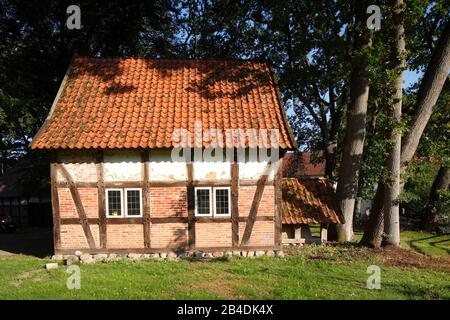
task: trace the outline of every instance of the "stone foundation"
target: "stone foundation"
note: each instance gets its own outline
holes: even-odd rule
[[[99,253],[101,254],[89,254],[78,251],[73,255],[56,255],[52,256],[52,260],[57,261],[63,261],[67,266],[75,263],[90,264],[98,262],[108,262],[124,260],[135,260],[139,261],[144,260],[169,260],[173,261],[182,259],[195,260],[207,260],[226,257],[237,257],[256,258],[264,256],[277,257],[284,257],[284,253],[282,250],[252,251],[247,251],[220,251],[214,252],[192,251],[179,253],[173,252],[165,252],[146,254],[133,253],[117,254],[113,253],[107,254]]]

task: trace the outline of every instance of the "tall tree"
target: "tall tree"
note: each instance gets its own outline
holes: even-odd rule
[[[342,129],[344,116],[349,103],[350,64],[348,47],[351,43],[350,35],[351,17],[348,4],[338,1],[328,1],[326,6],[320,8],[316,2],[300,11],[309,13],[311,17],[309,26],[300,22],[302,33],[294,32],[296,47],[305,48],[302,34],[306,35],[310,41],[311,45],[308,49],[308,59],[305,66],[298,63],[302,56],[294,57],[293,64],[294,68],[289,69],[291,79],[295,79],[288,90],[298,103],[293,105],[293,126],[299,137],[300,141],[307,141],[307,148],[311,150],[323,150],[323,156],[325,160],[325,176],[331,180],[335,180],[335,173],[339,158],[344,133]],[[295,16],[297,21],[303,21],[302,13]],[[305,118],[310,120],[305,122]]]
[[[399,207],[400,185],[400,168],[401,146],[401,134],[400,125],[402,109],[402,101],[403,95],[402,91],[403,79],[403,71],[405,67],[406,59],[405,46],[404,21],[403,17],[404,13],[404,5],[403,0],[393,0],[391,6],[393,14],[393,21],[391,45],[392,59],[394,63],[395,80],[394,81],[394,93],[392,111],[391,115],[397,126],[393,128],[391,137],[392,147],[387,160],[386,171],[389,180],[384,189],[384,206],[385,210],[384,223],[384,232],[387,236],[386,243],[397,246],[400,244],[400,220]]]
[[[366,27],[366,11],[368,4],[364,1],[354,1],[354,6],[355,18],[352,60],[352,68],[350,84],[350,97],[351,101],[347,116],[347,124],[343,151],[339,177],[337,188],[337,197],[346,223],[337,226],[338,241],[350,241],[353,237],[353,215],[358,186],[358,176],[363,152],[366,127],[367,108],[369,93],[369,75],[368,70],[370,49],[372,42],[372,32]]]
[[[450,21],[447,21],[432,55],[421,83],[417,96],[417,100],[412,122],[408,132],[402,142],[401,155],[400,159],[401,163],[401,173],[405,171],[408,163],[412,158],[418,146],[421,137],[431,115],[434,107],[447,78],[450,67]],[[382,237],[384,214],[384,206],[379,203],[379,200],[384,198],[385,187],[383,181],[380,181],[374,200],[374,204],[361,241],[362,245],[374,247],[379,247],[381,243]]]

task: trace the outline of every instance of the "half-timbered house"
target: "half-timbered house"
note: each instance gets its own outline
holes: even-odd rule
[[[113,252],[135,252],[255,250],[278,250],[283,243],[302,243],[307,224],[316,223],[322,226],[322,240],[326,239],[326,226],[330,223],[342,223],[343,219],[334,201],[334,191],[318,168],[312,166],[308,153],[300,156],[287,152],[297,147],[290,130],[272,71],[265,62],[234,60],[182,60],[131,58],[98,58],[76,57],[71,63],[60,87],[47,119],[32,141],[31,149],[46,150],[52,155],[51,170],[52,202],[55,252],[71,254],[78,250],[90,253]]]
[[[271,69],[265,62],[234,60],[184,60],[129,58],[97,58],[75,57],[70,64],[47,119],[32,141],[31,148],[35,150],[47,150],[52,154],[51,175],[55,253],[71,254],[76,250],[93,253],[110,252],[131,252],[144,253],[187,250],[215,251],[222,250],[273,250],[281,247],[281,185],[280,162],[287,151],[296,147]]]

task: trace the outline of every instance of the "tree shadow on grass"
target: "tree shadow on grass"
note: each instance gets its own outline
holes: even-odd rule
[[[436,245],[439,244],[446,242],[450,242],[450,238],[437,241],[427,241],[429,240],[439,238],[446,235],[433,235],[433,236],[417,239],[409,240],[408,243],[411,248],[415,251],[422,254],[427,254],[427,253],[423,248],[418,245],[419,244],[423,241],[425,242],[423,243],[430,245],[430,246],[444,251],[448,254],[450,254],[450,250],[441,246]]]

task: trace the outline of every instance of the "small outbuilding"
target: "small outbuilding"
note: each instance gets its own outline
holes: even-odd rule
[[[330,182],[324,178],[324,170],[325,166],[324,162],[313,163],[311,153],[306,152],[304,153],[289,153],[285,155],[283,166],[282,193],[281,211],[282,223],[282,244],[322,243],[327,241],[327,232],[329,224],[340,224],[344,223],[344,218],[336,201],[334,188]],[[310,230],[312,230],[317,229],[315,233]]]

